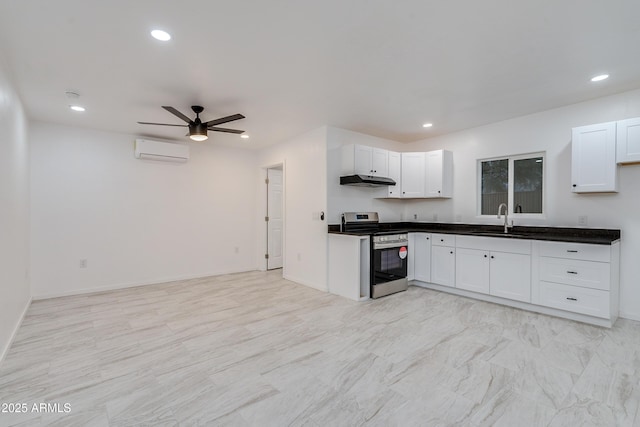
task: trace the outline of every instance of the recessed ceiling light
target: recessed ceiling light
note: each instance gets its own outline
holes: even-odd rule
[[[242,134],[240,137],[244,139],[248,139],[249,137],[250,136],[246,134]]]
[[[70,109],[77,112],[84,112],[86,109],[84,107],[77,105],[69,105]]]
[[[598,75],[592,78],[591,79],[592,82],[596,82],[604,80],[608,78],[610,76],[607,74],[601,74],[603,75]]]
[[[425,128],[429,128],[433,126],[433,124],[431,123],[427,123],[423,124],[423,127]]]
[[[168,41],[171,39],[171,35],[165,31],[156,29],[151,31],[151,36],[160,41]]]

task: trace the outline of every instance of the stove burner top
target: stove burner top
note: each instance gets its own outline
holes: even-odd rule
[[[379,217],[377,212],[346,212],[341,215],[341,231],[358,232],[374,232],[379,230]]]

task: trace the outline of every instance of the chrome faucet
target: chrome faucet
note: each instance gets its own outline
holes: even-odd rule
[[[504,207],[504,233],[508,233],[509,232],[508,228],[510,227],[508,221],[508,209],[507,204],[503,203],[501,203],[498,208],[497,218],[500,219],[501,215],[502,207]]]

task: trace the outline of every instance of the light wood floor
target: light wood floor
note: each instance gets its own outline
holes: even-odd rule
[[[610,330],[418,288],[377,300],[359,304],[283,280],[279,271],[245,273],[34,302],[0,370],[0,403],[70,403],[71,413],[0,414],[0,425],[119,426],[123,425],[338,426],[372,425],[377,426],[495,425],[514,426],[634,426],[640,400],[640,323],[621,320]]]

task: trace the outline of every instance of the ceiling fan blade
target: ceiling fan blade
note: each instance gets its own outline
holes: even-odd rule
[[[241,114],[235,114],[233,115],[213,120],[210,120],[204,124],[208,127],[233,121],[245,118],[246,117]]]
[[[167,124],[163,123],[142,122],[137,122],[138,124],[153,125],[171,126],[180,127],[188,127],[188,125]]]
[[[241,130],[231,129],[225,128],[211,127],[206,128],[210,131],[224,132],[228,133],[241,134],[245,132],[246,131]]]
[[[170,106],[162,106],[162,108],[168,111],[184,121],[191,124],[192,120],[191,119],[176,109]]]

